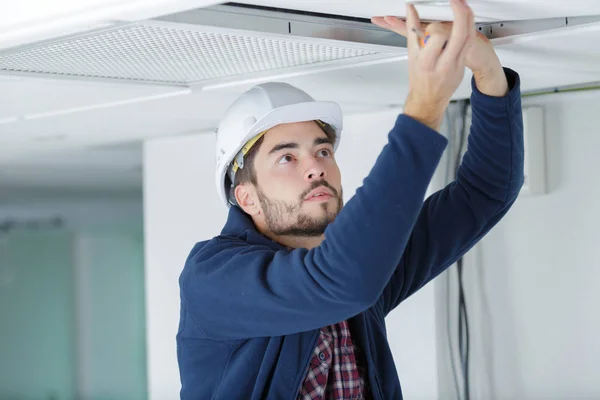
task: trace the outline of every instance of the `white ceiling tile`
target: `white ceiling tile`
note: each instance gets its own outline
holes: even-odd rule
[[[0,81],[0,92],[6,95],[0,96],[0,120],[12,117],[22,117],[39,113],[65,110],[69,109],[135,99],[150,96],[165,95],[178,89],[172,87],[148,85],[136,85],[116,83],[96,83],[88,81],[61,79],[43,79],[13,76],[4,76]]]
[[[600,2],[596,0],[571,0],[565,1],[545,0],[467,0],[473,9],[479,21],[496,20],[517,20],[543,18],[594,15],[600,15]],[[380,15],[389,15],[404,16],[406,4],[404,0],[351,1],[343,0],[239,0],[240,3],[299,10],[313,12],[367,18]],[[452,13],[448,6],[434,6],[418,5],[417,9],[422,19],[441,20],[452,20]]]

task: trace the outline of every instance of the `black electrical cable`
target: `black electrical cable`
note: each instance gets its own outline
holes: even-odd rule
[[[447,284],[446,291],[446,308],[447,330],[447,337],[450,356],[450,361],[454,385],[456,392],[457,400],[461,398],[455,363],[454,348],[452,341],[452,334],[450,312],[450,279],[449,276],[446,280]],[[449,141],[449,153],[447,157],[445,179],[444,184],[446,185],[450,183],[450,174],[452,170],[452,166],[454,151],[454,145],[456,138],[454,119],[449,114],[448,110],[446,110],[446,120],[448,124],[449,134],[448,133]]]
[[[463,373],[463,384],[464,382],[465,361],[464,363],[465,355],[464,347],[465,347],[463,332],[463,312],[462,314],[463,295],[461,287],[462,283],[462,258],[457,261],[457,275],[458,277],[457,281],[459,286],[458,309],[458,335],[459,339],[458,343],[459,347],[459,356],[461,363],[461,369]],[[465,395],[466,398],[466,392]]]
[[[446,167],[444,181],[444,185],[449,185],[451,177],[451,173],[455,172],[455,168],[453,172],[452,162],[454,161],[453,154],[454,156],[454,143],[456,139],[455,127],[454,120],[451,115],[448,109],[446,109],[445,114],[445,119],[447,124],[448,132],[448,155],[446,159]]]
[[[459,355],[461,360],[461,364],[463,372],[464,390],[464,396],[465,400],[470,400],[469,366],[470,346],[470,336],[467,309],[466,306],[463,282],[463,258],[461,257],[457,262],[457,269],[459,293],[458,327],[459,343]],[[462,157],[462,151],[467,134],[466,129],[466,122],[468,107],[468,101],[459,103],[462,104],[460,137],[455,169],[457,175]]]
[[[463,260],[462,258],[457,261],[457,266],[459,289],[459,342],[462,368],[463,368],[464,392],[464,396],[465,400],[470,400],[469,366],[470,348],[470,336],[468,318],[464,293],[463,279]]]

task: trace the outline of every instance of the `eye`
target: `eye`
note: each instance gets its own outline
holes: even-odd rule
[[[278,163],[280,164],[284,164],[293,161],[293,156],[289,154],[286,154],[280,159]]]
[[[331,155],[331,151],[328,149],[322,149],[317,152],[318,156],[325,157],[330,157]]]

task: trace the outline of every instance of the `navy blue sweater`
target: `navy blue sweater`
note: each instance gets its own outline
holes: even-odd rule
[[[389,135],[388,141],[363,184],[325,231],[325,240],[317,248],[288,250],[257,232],[251,220],[237,208],[231,207],[226,225],[219,236],[196,244],[190,254],[180,277],[181,309],[177,345],[183,399],[295,399],[306,374],[309,361],[317,340],[319,328],[348,319],[353,339],[366,363],[369,382],[375,399],[401,399],[401,388],[386,335],[385,316],[401,302],[451,265],[489,231],[506,213],[516,199],[523,182],[523,130],[519,75],[505,68],[510,87],[508,95],[502,98],[489,97],[478,91],[473,80],[471,101],[473,117],[468,147],[455,181],[423,202],[427,188],[448,141],[436,132],[406,115],[400,115]]]

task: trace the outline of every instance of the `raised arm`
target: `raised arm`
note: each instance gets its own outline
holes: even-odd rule
[[[354,196],[325,231],[325,239],[321,245],[311,250],[276,251],[268,246],[250,246],[240,239],[224,237],[198,245],[190,255],[180,280],[182,300],[189,315],[189,319],[206,338],[229,339],[281,335],[313,329],[337,322],[362,312],[377,302],[400,261],[422,206],[425,193],[447,143],[446,139],[436,132],[445,109],[464,76],[466,44],[473,30],[473,14],[464,1],[452,0],[456,21],[448,47],[441,53],[443,42],[420,48],[416,29],[420,24],[414,6],[407,5],[409,26],[415,28],[409,36],[410,94],[406,102],[405,114],[400,116],[389,135],[389,139],[372,170]]]
[[[252,246],[239,239],[222,237],[196,247],[189,258],[181,278],[182,298],[195,321],[207,338],[244,338],[258,336],[276,336],[326,326],[357,314],[374,304],[381,294],[401,256],[417,218],[426,190],[446,144],[444,137],[409,117],[402,115],[389,135],[389,141],[363,185],[326,230],[323,243],[314,249],[276,250],[267,246]],[[391,181],[403,184],[391,185]]]
[[[480,240],[504,216],[515,201],[523,183],[523,127],[519,75],[510,69],[504,69],[502,73],[507,77],[509,93],[498,98],[483,93],[478,89],[475,78],[472,83],[473,92],[471,99],[473,117],[467,152],[457,173],[457,179],[449,185],[426,200],[417,220],[411,237],[396,271],[385,290],[380,301],[386,315],[401,302],[454,263]],[[489,79],[489,84],[496,84]]]

